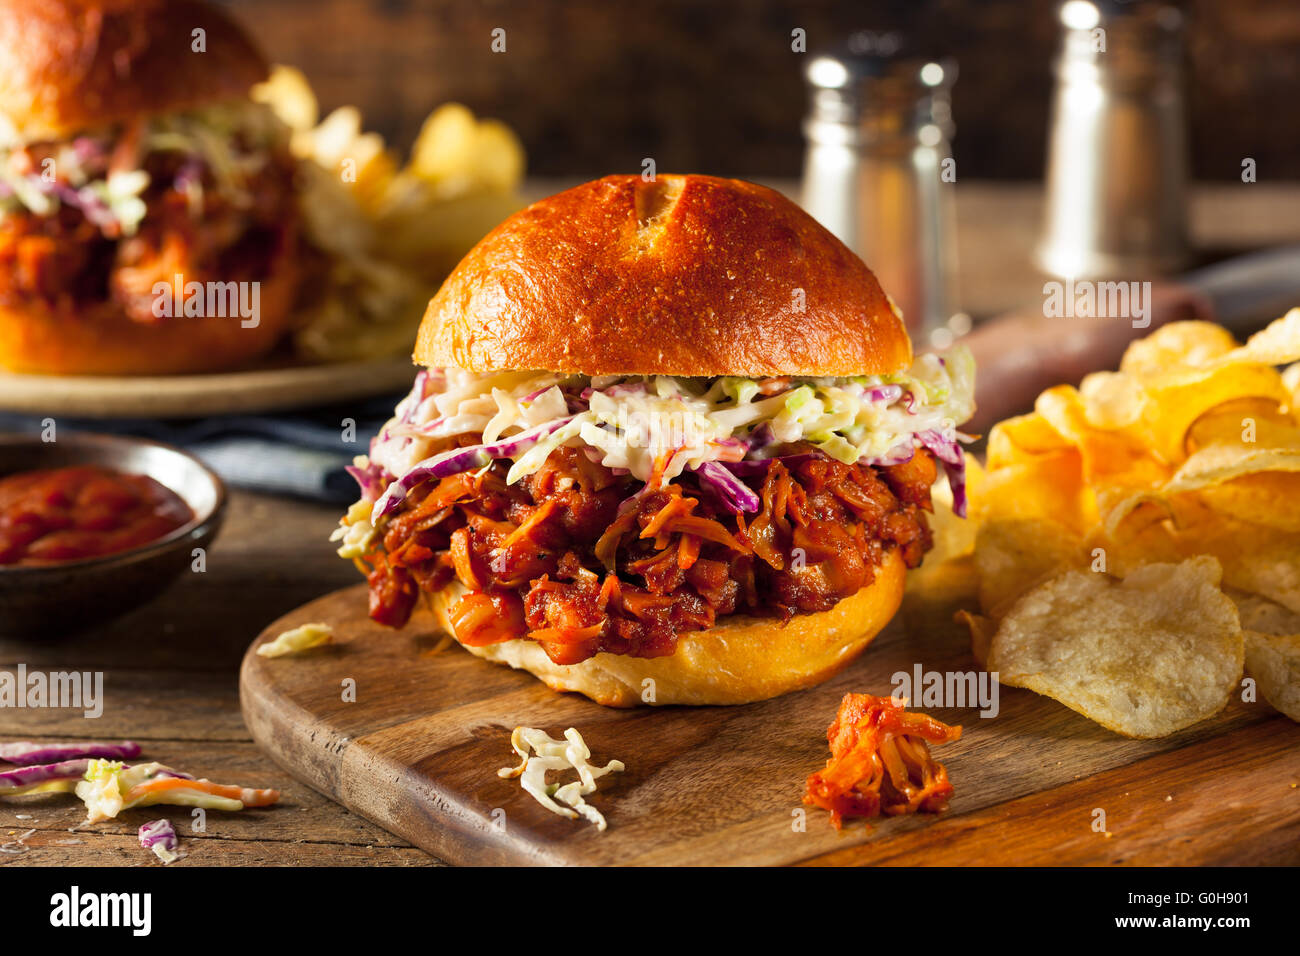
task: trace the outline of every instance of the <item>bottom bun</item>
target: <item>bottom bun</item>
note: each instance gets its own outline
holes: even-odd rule
[[[240,316],[169,317],[153,324],[135,321],[113,300],[54,307],[38,302],[0,304],[0,368],[28,374],[71,375],[156,375],[221,371],[241,367],[267,354],[284,338],[294,320],[292,309],[299,282],[299,266],[286,252],[271,260],[268,273],[259,279],[259,307],[256,326],[244,327]],[[231,281],[245,281],[236,275]]]
[[[554,690],[578,692],[607,707],[631,707],[639,705],[733,705],[767,699],[815,685],[830,678],[860,654],[897,611],[903,595],[906,569],[896,548],[888,551],[871,584],[824,612],[794,615],[786,624],[773,619],[734,615],[709,630],[681,634],[674,655],[646,659],[602,653],[575,665],[555,665],[537,642],[521,639],[465,649],[484,659],[529,671]],[[457,581],[432,595],[434,612],[443,629],[454,636],[448,612],[467,590]]]

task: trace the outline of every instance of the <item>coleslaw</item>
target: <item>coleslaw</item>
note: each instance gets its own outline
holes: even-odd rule
[[[86,823],[91,824],[116,817],[123,809],[163,804],[229,811],[238,811],[250,806],[267,806],[279,801],[279,792],[274,790],[262,790],[215,784],[205,779],[197,779],[155,762],[126,766],[120,762],[100,759],[89,761],[81,780],[75,784],[74,792],[85,804],[88,814]]]
[[[351,470],[363,493],[334,534],[343,557],[360,557],[370,545],[378,527],[399,508],[406,494],[425,480],[487,467],[495,460],[510,460],[507,481],[513,483],[540,469],[552,452],[562,446],[578,448],[604,467],[647,483],[669,481],[689,470],[733,512],[758,511],[758,496],[741,479],[752,465],[780,455],[784,446],[804,441],[835,461],[883,466],[908,462],[919,446],[930,450],[946,470],[958,515],[965,511],[963,435],[956,427],[974,412],[974,361],[967,349],[958,345],[943,356],[925,353],[904,373],[855,377],[695,378],[664,376],[585,376],[543,372],[472,373],[453,368],[421,370],[412,389]],[[448,448],[446,440],[468,435],[480,436],[475,443]]]
[[[250,102],[220,105],[152,117],[143,127],[135,151],[136,167],[122,168],[119,148],[126,136],[118,129],[88,131],[62,143],[46,145],[32,152],[0,121],[0,215],[25,210],[39,217],[52,216],[64,205],[77,208],[108,237],[134,235],[147,212],[143,196],[152,180],[140,166],[148,153],[173,152],[187,156],[176,175],[174,185],[186,195],[192,214],[203,212],[202,170],[209,170],[218,190],[239,206],[252,203],[244,184],[267,163],[268,149],[278,141],[287,142],[288,132],[267,106]]]
[[[150,849],[164,865],[174,862],[181,857],[176,851],[179,845],[179,839],[171,822],[165,818],[143,824],[138,831],[138,839],[142,848]]]

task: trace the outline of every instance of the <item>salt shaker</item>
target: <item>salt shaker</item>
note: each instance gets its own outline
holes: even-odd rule
[[[1188,259],[1186,212],[1187,152],[1182,81],[1183,32],[1181,12],[1163,4],[1120,4],[1098,0],[1068,0],[1059,7],[1065,35],[1056,65],[1056,83],[1049,140],[1044,227],[1035,255],[1038,266],[1051,275],[1074,278],[1141,276],[1173,271]]]
[[[902,312],[913,341],[943,347],[969,328],[969,318],[954,311],[955,235],[950,139],[954,131],[950,107],[950,90],[957,74],[954,62],[900,55],[902,44],[897,34],[855,34],[843,51],[812,57],[804,71],[811,91],[811,109],[804,125],[807,148],[803,173],[802,202],[805,209],[868,263]]]

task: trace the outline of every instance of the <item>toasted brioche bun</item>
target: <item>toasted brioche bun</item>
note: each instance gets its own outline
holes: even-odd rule
[[[232,369],[268,353],[283,337],[291,325],[299,272],[295,256],[283,251],[269,263],[269,273],[259,278],[258,325],[244,328],[239,315],[191,317],[179,315],[146,324],[131,319],[113,300],[54,309],[36,299],[23,304],[0,304],[0,365],[11,371],[36,374],[128,375],[193,373]],[[239,281],[253,278],[231,275],[220,281]]]
[[[538,370],[589,374],[659,374],[689,376],[847,375],[888,374],[911,363],[911,347],[904,325],[871,271],[843,244],[795,204],[767,187],[715,177],[661,175],[653,183],[636,176],[609,176],[542,200],[506,219],[468,253],[428,305],[413,357],[419,365],[460,367],[471,371]]]
[[[268,75],[267,63],[246,33],[216,5],[191,0],[0,0],[0,108],[23,139],[59,138],[78,130],[141,115],[169,112],[241,97]],[[195,30],[203,30],[205,52],[193,51]]]
[[[476,656],[532,673],[553,690],[578,692],[607,707],[631,707],[641,705],[731,705],[763,700],[812,686],[827,680],[859,655],[894,616],[903,596],[906,568],[897,549],[890,549],[877,569],[874,582],[825,612],[795,615],[787,622],[736,615],[727,617],[711,629],[679,635],[676,653],[667,657],[639,658],[603,653],[575,665],[555,665],[537,642],[521,639],[466,649]],[[467,591],[455,581],[432,595],[433,610],[443,630],[455,637],[448,612]],[[645,700],[647,678],[653,681],[653,700]]]

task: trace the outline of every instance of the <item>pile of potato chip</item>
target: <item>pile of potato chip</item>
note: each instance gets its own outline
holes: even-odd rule
[[[353,106],[340,107],[321,120],[316,98],[301,71],[277,65],[268,80],[254,89],[254,98],[269,105],[293,132],[292,149],[303,162],[303,213],[307,241],[329,261],[327,279],[302,306],[303,318],[294,343],[302,354],[318,360],[333,361],[393,355],[410,349],[428,298],[465,253],[496,224],[524,205],[517,191],[526,166],[522,145],[507,125],[495,120],[480,120],[460,104],[444,104],[428,116],[414,144],[408,164],[402,168],[379,134],[364,131],[360,112]]]
[[[1300,363],[1280,372],[1279,366],[1300,360],[1300,309],[1294,309],[1240,346],[1223,327],[1201,321],[1170,324],[1128,347],[1118,371],[1091,374],[1078,387],[1056,386],[1039,395],[1034,412],[999,423],[989,434],[986,470],[971,469],[971,522],[937,528],[941,556],[975,570],[980,614],[960,613],[970,629],[975,656],[1005,684],[1044,693],[1119,733],[1137,737],[1164,736],[1213,715],[1242,689],[1243,666],[1269,704],[1300,721]]]

